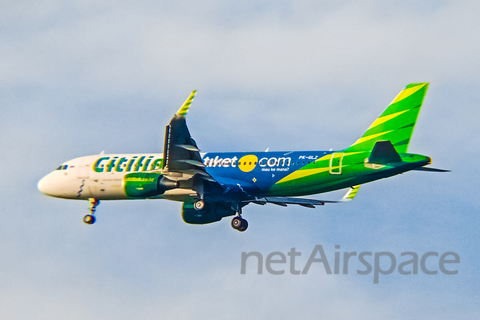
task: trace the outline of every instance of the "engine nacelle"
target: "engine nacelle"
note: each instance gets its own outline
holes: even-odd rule
[[[128,197],[135,198],[147,198],[157,196],[164,193],[165,191],[179,187],[179,182],[170,180],[166,178],[161,174],[157,173],[147,173],[139,172],[137,173],[131,173],[124,176],[123,181],[123,186],[125,193]]]
[[[233,215],[236,213],[228,204],[211,202],[206,206],[204,210],[200,210],[195,209],[194,202],[184,202],[182,208],[182,217],[185,222],[191,224],[206,224],[215,222],[219,221],[224,217]]]

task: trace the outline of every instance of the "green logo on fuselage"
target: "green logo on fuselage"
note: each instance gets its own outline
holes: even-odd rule
[[[99,173],[104,172],[127,172],[148,171],[161,169],[163,164],[163,159],[159,158],[153,159],[154,156],[134,156],[130,158],[122,157],[120,158],[115,156],[113,157],[102,157],[98,159],[94,162],[92,166],[92,170]]]

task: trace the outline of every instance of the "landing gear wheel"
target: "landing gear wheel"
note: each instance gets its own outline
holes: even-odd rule
[[[242,232],[246,230],[248,227],[248,222],[240,217],[237,216],[232,219],[231,224],[232,228]]]
[[[205,211],[207,208],[207,203],[203,200],[199,200],[195,202],[194,205],[195,210],[201,212],[201,211]]]
[[[247,220],[243,219],[241,219],[241,225],[239,229],[238,230],[238,231],[243,232],[248,228],[248,224]]]
[[[233,228],[238,230],[241,226],[241,220],[243,220],[243,219],[237,216],[232,219],[231,224],[232,228]]]
[[[84,223],[89,224],[89,225],[94,224],[96,220],[95,216],[91,215],[85,215],[83,219]]]
[[[90,225],[95,223],[96,219],[96,218],[94,215],[95,212],[97,207],[100,203],[101,202],[97,199],[93,198],[89,198],[90,207],[89,212],[90,210],[90,214],[86,215],[83,219],[84,223],[88,224]]]

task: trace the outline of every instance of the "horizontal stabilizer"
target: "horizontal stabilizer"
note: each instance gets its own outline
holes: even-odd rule
[[[442,169],[426,167],[421,167],[413,169],[414,170],[422,171],[437,172],[451,172],[451,170]]]
[[[398,162],[402,162],[401,158],[396,150],[392,144],[388,139],[387,141],[378,141],[376,142],[372,151],[368,159],[368,163],[380,164],[384,164]]]

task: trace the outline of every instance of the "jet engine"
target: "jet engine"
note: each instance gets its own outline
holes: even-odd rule
[[[179,182],[167,179],[166,177],[161,174],[157,173],[147,173],[140,172],[136,173],[131,173],[124,176],[123,181],[123,185],[125,193],[128,197],[135,198],[147,198],[157,196],[163,194],[166,190],[174,189],[179,187]]]
[[[204,202],[204,200],[200,200],[196,202],[192,201],[184,202],[182,208],[182,217],[185,222],[191,224],[206,224],[215,222],[220,220],[224,217],[234,215],[236,212],[228,204],[224,203],[215,203],[217,202],[206,203],[202,206],[196,205],[197,202]]]

